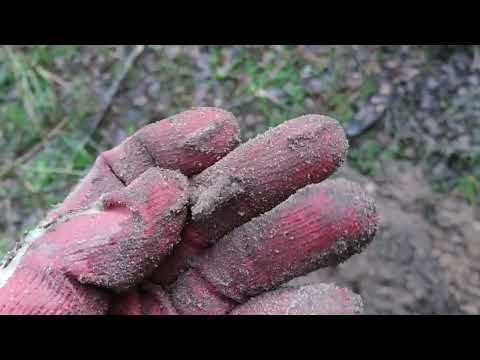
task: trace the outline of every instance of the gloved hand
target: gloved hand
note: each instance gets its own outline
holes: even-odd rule
[[[348,146],[342,127],[333,119],[318,115],[309,115],[291,120],[239,146],[238,126],[232,114],[216,108],[196,108],[144,127],[113,149],[100,154],[91,170],[61,205],[51,211],[42,223],[26,237],[23,245],[0,273],[0,314],[353,314],[361,312],[361,298],[346,289],[324,284],[295,287],[281,287],[285,282],[321,267],[336,265],[362,250],[374,237],[378,221],[375,206],[358,185],[342,180],[326,180],[344,161]]]

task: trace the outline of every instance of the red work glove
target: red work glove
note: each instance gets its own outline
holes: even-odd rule
[[[362,250],[374,237],[377,226],[377,216],[374,204],[357,185],[343,180],[326,180],[344,161],[348,146],[342,127],[334,120],[325,116],[309,115],[291,120],[240,146],[236,121],[232,114],[216,108],[196,108],[147,126],[113,149],[101,154],[90,172],[60,206],[49,213],[46,220],[28,235],[23,246],[5,268],[0,271],[0,314],[352,314],[361,312],[361,298],[346,289],[324,284],[296,287],[279,287],[285,282],[321,267],[334,266]]]

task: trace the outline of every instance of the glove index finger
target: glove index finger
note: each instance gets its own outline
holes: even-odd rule
[[[276,206],[298,190],[309,184],[320,182],[330,176],[344,161],[348,148],[348,143],[343,129],[337,121],[326,116],[316,115],[307,115],[285,122],[250,141],[241,145],[222,159],[193,178],[193,185],[197,187],[192,193],[191,219],[186,225],[181,243],[154,275],[153,281],[163,284],[172,283],[178,272],[185,268],[189,258],[195,256],[232,230]]]

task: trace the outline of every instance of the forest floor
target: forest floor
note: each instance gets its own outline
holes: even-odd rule
[[[308,113],[325,114],[340,120],[350,137],[350,150],[346,166],[337,174],[360,182],[376,198],[382,222],[378,236],[366,252],[333,269],[321,270],[294,282],[334,281],[348,286],[363,296],[368,313],[422,314],[439,313],[480,314],[480,214],[478,207],[480,200],[480,49],[474,46],[201,46],[5,46],[0,48],[0,210],[0,255],[44,216],[47,210],[63,199],[72,187],[88,170],[98,153],[113,146],[142,126],[194,106],[217,106],[233,112],[239,121],[243,138],[247,139],[286,120]]]

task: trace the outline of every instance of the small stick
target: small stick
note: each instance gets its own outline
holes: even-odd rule
[[[46,146],[51,140],[61,132],[67,123],[69,119],[65,118],[51,130],[45,138],[40,142],[35,145],[27,152],[18,158],[14,161],[6,165],[0,172],[0,179],[7,175],[13,170],[17,167],[28,161],[37,153],[42,150],[42,148]]]
[[[88,133],[80,144],[79,148],[83,148],[95,131],[101,124],[111,106],[113,100],[123,82],[126,78],[134,63],[145,49],[145,45],[137,45],[125,60],[125,64],[121,72],[105,95],[104,104],[92,121]],[[65,119],[52,129],[42,142],[38,143],[27,152],[16,160],[6,165],[0,172],[0,179],[7,175],[13,170],[24,163],[30,160],[33,156],[44,148],[54,137],[58,135],[67,123],[67,119]]]
[[[115,80],[107,92],[104,98],[103,106],[97,114],[91,123],[88,133],[85,138],[82,142],[82,147],[87,143],[89,139],[104,120],[112,104],[113,100],[118,92],[122,84],[126,78],[135,62],[145,49],[145,45],[137,45],[128,56],[126,59],[122,70],[118,77]]]

